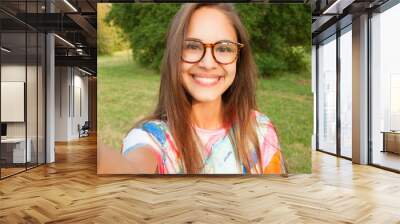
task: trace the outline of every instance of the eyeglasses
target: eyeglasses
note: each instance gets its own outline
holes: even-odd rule
[[[188,39],[184,40],[182,53],[182,61],[189,63],[196,63],[202,60],[206,52],[206,48],[210,47],[212,51],[212,55],[215,61],[221,64],[228,64],[232,63],[237,59],[239,52],[240,48],[244,47],[244,44],[223,40],[217,42],[213,44],[208,44],[204,43],[199,40],[195,39]]]

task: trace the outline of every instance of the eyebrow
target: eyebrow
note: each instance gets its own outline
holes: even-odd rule
[[[184,40],[189,40],[198,41],[202,41],[200,39],[194,38],[187,38]]]
[[[184,40],[195,41],[199,41],[204,43],[201,39],[195,38],[187,38]],[[224,40],[219,40],[213,43],[222,42],[234,42],[234,41],[226,39],[222,39]]]

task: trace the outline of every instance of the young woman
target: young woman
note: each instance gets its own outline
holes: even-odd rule
[[[161,71],[161,80],[158,104],[153,114],[140,122],[124,139],[122,153],[130,162],[135,173],[184,174],[239,174],[243,173],[260,174],[282,174],[287,172],[274,127],[266,116],[256,111],[255,92],[256,68],[252,56],[248,37],[244,27],[231,4],[184,4],[175,16],[170,26]]]

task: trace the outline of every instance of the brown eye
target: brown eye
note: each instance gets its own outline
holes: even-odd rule
[[[214,48],[214,54],[217,61],[224,64],[233,62],[237,56],[238,48],[238,47],[236,44],[228,42],[221,42],[217,44],[216,44]]]
[[[230,53],[234,52],[234,49],[230,46],[220,46],[216,48],[217,53],[218,52],[225,53]]]
[[[198,41],[187,40],[185,41],[184,41],[182,53],[182,59],[187,62],[192,63],[198,62],[201,58],[204,52],[203,53],[204,48],[202,43]]]
[[[193,41],[185,41],[184,45],[184,49],[187,50],[201,50],[201,48],[202,48],[200,43]]]

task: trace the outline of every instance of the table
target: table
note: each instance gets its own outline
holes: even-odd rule
[[[5,139],[1,139],[1,148],[2,152],[1,153],[2,159],[6,159],[6,162],[13,163],[22,163],[31,162],[31,148],[32,142],[30,138],[27,138],[27,142],[26,153],[25,155],[25,138],[7,138]]]
[[[400,131],[384,131],[380,133],[383,133],[383,148],[382,152],[389,152],[393,153],[400,154]]]

